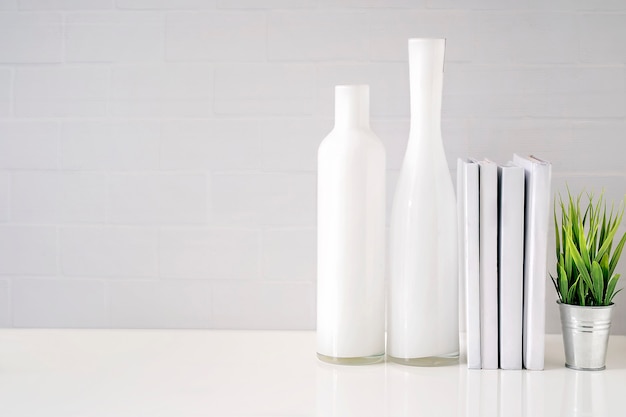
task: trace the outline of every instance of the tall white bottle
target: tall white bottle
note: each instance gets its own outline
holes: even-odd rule
[[[457,361],[459,353],[458,314],[457,226],[455,194],[443,147],[441,132],[441,111],[445,39],[409,39],[409,50],[411,125],[408,144],[394,197],[390,229],[390,274],[388,308],[388,338],[387,353],[391,360],[410,365],[440,365]]]
[[[377,362],[384,358],[385,341],[385,151],[381,142],[369,127],[369,85],[348,85],[335,87],[335,124],[333,129],[320,145],[318,154],[317,314],[317,351],[319,359],[332,363],[361,364]]]

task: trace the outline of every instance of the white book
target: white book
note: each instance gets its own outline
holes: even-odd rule
[[[499,214],[498,249],[498,279],[499,301],[499,343],[500,369],[522,369],[522,334],[523,312],[523,273],[524,251],[524,197],[525,189],[524,168],[511,164],[498,167],[499,181]]]
[[[467,366],[471,369],[481,369],[480,297],[479,274],[479,165],[474,161],[459,158],[457,162],[457,196],[459,220],[460,286],[463,292],[462,296],[465,314],[467,357]]]
[[[480,202],[479,263],[480,298],[481,356],[482,369],[498,369],[499,365],[498,356],[498,289],[497,257],[498,221],[498,181],[497,164],[488,160],[479,161],[479,198]]]
[[[550,163],[534,157],[521,157],[515,154],[514,163],[524,168],[526,184],[525,221],[524,289],[523,330],[523,364],[526,369],[533,370],[542,370],[544,366],[545,334],[545,291],[547,276],[547,238],[550,213],[550,201],[551,167]]]

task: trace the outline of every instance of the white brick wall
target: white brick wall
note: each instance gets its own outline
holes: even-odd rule
[[[16,10],[17,8],[17,0],[0,0],[0,10],[3,11],[12,10]]]
[[[108,9],[113,7],[115,0],[16,0],[19,4],[19,9],[24,10],[89,10]]]
[[[214,171],[233,170],[259,170],[261,162],[261,153],[260,122],[255,120],[219,119],[209,120],[187,120],[167,121],[162,123],[161,158],[161,167],[165,170],[196,170],[203,171],[210,170]]]
[[[107,110],[107,99],[109,87],[110,69],[102,66],[84,66],[65,65],[61,66],[34,66],[20,67],[16,68],[14,91],[14,104],[16,116],[22,118],[36,118],[105,117]]]
[[[0,225],[0,274],[17,275],[56,275],[58,271],[58,237],[57,228],[53,226],[42,226]]]
[[[315,258],[308,254],[316,252],[316,236],[315,229],[293,229],[279,230],[268,230],[264,231],[261,243],[262,251],[261,267],[263,279],[269,280],[292,281],[302,281],[315,282],[315,275],[316,265]]]
[[[159,275],[164,278],[185,278],[209,280],[213,279],[224,280],[258,279],[259,275],[259,232],[251,230],[225,230],[199,229],[161,229],[159,236]]]
[[[224,64],[216,67],[215,84],[215,113],[222,116],[228,115],[239,116],[290,116],[303,115],[312,116],[315,98],[316,71],[314,65],[298,64],[255,64]]]
[[[0,13],[0,25],[3,29],[3,35],[0,39],[0,63],[55,63],[63,61],[63,31],[62,18],[61,14],[43,13]]]
[[[413,37],[442,37],[447,39],[446,52],[446,62],[472,61],[474,48],[473,43],[474,39],[471,33],[472,14],[468,10],[447,11],[391,9],[393,10],[382,10],[371,14],[370,58],[375,61],[393,61],[400,62],[404,65],[407,59],[406,40]]]
[[[221,281],[214,284],[212,297],[213,313],[213,327],[224,329],[247,329],[251,328],[278,329],[292,329],[311,328],[315,320],[314,314],[315,308],[315,287],[313,283],[307,282],[291,282]]]
[[[128,227],[94,226],[88,227],[65,227],[60,230],[60,267],[63,274],[70,277],[102,277],[107,278],[156,277],[158,261],[157,231],[153,229]]]
[[[207,224],[207,184],[205,175],[195,174],[133,174],[111,174],[109,185],[109,202],[110,206],[109,217],[111,223],[126,224]]]
[[[215,0],[115,0],[116,5],[121,9],[167,9],[171,10],[182,9],[211,9],[215,7]]]
[[[9,174],[4,172],[0,172],[0,223],[6,223],[9,219],[9,196],[10,178]]]
[[[70,223],[105,223],[106,194],[105,179],[104,174],[42,171],[24,171],[14,173],[10,184],[11,220],[20,223],[43,223],[47,224]]]
[[[231,226],[248,227],[296,226],[300,225],[313,226],[315,222],[316,180],[314,173],[297,173],[257,173],[215,174],[212,178],[211,212],[212,210],[211,222],[216,225],[222,224]]]
[[[142,64],[140,65],[122,65],[112,69],[110,92],[111,96],[110,111],[113,117],[127,118],[138,117],[157,118],[186,117],[208,117],[211,110],[211,98],[213,94],[213,72],[211,67],[204,65],[176,64],[162,64],[154,65]]]
[[[74,13],[66,15],[65,28],[65,45],[66,61],[71,62],[108,62],[163,61],[164,47],[163,41],[165,29],[163,24],[164,16],[160,13],[138,12],[119,13],[113,12],[95,14],[91,13]]]
[[[399,117],[408,118],[409,114],[409,80],[408,65],[404,63],[379,63],[337,64],[319,64],[317,72],[317,83],[318,95],[317,112],[327,118],[332,119],[334,115],[334,86],[342,84],[370,84],[370,113],[373,118],[395,118]]]
[[[367,35],[369,27],[368,14],[360,11],[277,11],[269,15],[267,38],[269,60],[276,61],[358,61],[367,59],[369,42]]]
[[[12,94],[11,87],[12,71],[7,69],[0,69],[0,117],[8,117],[11,113],[11,98]]]
[[[554,190],[606,188],[609,198],[620,198],[626,191],[626,3],[620,0],[527,0],[183,0],[0,0],[0,317],[0,327],[239,328],[314,328],[315,308],[315,179],[317,146],[333,125],[333,85],[347,83],[370,83],[372,126],[387,146],[389,208],[409,129],[407,37],[447,37],[443,111],[443,135],[450,167],[459,156],[487,157],[504,163],[515,152],[541,155],[554,163]],[[552,287],[548,282],[548,331],[559,331]],[[626,333],[626,301],[618,302],[615,332]]]
[[[266,56],[266,45],[265,34],[267,29],[266,14],[258,11],[235,12],[232,11],[170,13],[167,17],[166,34],[166,59],[172,61],[264,61]]]
[[[178,280],[174,281],[152,280],[125,280],[110,283],[110,326],[122,328],[208,328],[211,324],[211,286],[209,282],[194,280]]]
[[[257,125],[259,138],[258,143],[260,147],[260,169],[267,172],[293,172],[304,171],[315,172],[317,168],[317,149],[322,138],[332,129],[333,123],[330,119],[295,118],[293,119],[267,119],[259,121]]]
[[[61,327],[84,328],[97,328],[106,327],[109,321],[107,311],[106,283],[102,280],[48,279],[50,278],[32,279],[14,279],[11,286],[11,293],[13,305],[13,325],[17,327]]]
[[[59,167],[57,154],[60,132],[59,123],[44,121],[18,121],[5,119],[0,121],[0,169],[7,170],[19,170],[23,169],[42,170],[53,170]]]
[[[63,170],[104,171],[146,171],[159,169],[159,163],[161,126],[159,120],[145,120],[113,121],[104,120],[100,121],[68,121],[63,123],[60,148],[60,166]]]
[[[11,315],[10,296],[9,281],[4,279],[0,281],[0,327],[11,327]]]

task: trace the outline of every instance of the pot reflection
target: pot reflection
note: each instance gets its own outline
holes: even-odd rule
[[[610,410],[609,395],[619,397],[623,384],[610,383],[616,378],[607,372],[589,372],[568,370],[563,368],[543,371],[509,370],[469,370],[461,366],[434,368],[409,367],[388,363],[357,367],[333,365],[318,362],[316,370],[316,417],[413,417],[417,416],[504,417],[533,417],[552,416],[573,417],[600,417],[620,414]]]
[[[606,372],[598,372],[571,371],[566,376],[566,380],[564,386],[561,415],[563,417],[601,417],[608,416],[607,404],[606,379]]]

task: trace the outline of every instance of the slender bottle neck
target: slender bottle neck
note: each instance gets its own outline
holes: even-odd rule
[[[409,44],[409,53],[411,112],[411,129],[430,134],[440,134],[441,124],[441,116],[445,39],[410,39]]]
[[[335,128],[369,128],[369,85],[342,85],[335,87]]]

